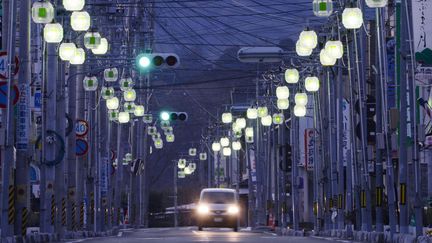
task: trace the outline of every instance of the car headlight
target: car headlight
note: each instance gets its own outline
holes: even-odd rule
[[[229,206],[228,211],[229,214],[238,214],[240,210],[238,206],[234,205],[230,205],[232,206]]]
[[[205,215],[203,214],[208,214],[209,212],[209,207],[206,205],[200,204],[202,205],[198,205],[197,210],[198,214]]]

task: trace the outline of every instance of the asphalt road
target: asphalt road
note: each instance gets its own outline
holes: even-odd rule
[[[202,242],[220,243],[227,242],[267,243],[285,243],[289,242],[312,243],[347,242],[340,240],[319,238],[299,237],[278,236],[271,233],[256,233],[245,231],[244,229],[239,232],[234,232],[230,229],[206,229],[200,233],[196,227],[190,227],[188,228],[177,228],[179,229],[169,228],[141,229],[137,230],[133,229],[129,229],[123,230],[116,236],[104,238],[97,238],[67,241],[70,243],[77,243],[81,242],[88,243],[94,243],[98,242],[109,243],[141,243],[145,242],[152,243],[179,243]]]

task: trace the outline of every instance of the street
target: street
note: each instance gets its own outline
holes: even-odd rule
[[[151,242],[183,243],[194,242],[210,242],[214,243],[231,242],[264,243],[295,242],[304,243],[339,242],[347,242],[349,241],[326,239],[322,238],[302,237],[276,236],[278,235],[269,232],[261,233],[257,233],[249,232],[243,229],[236,233],[229,229],[210,228],[203,231],[199,232],[196,227],[186,227],[182,228],[161,228],[139,229],[140,230],[131,229],[121,230],[117,236],[105,238],[94,238],[83,240],[66,241],[69,243],[88,242],[120,243]]]

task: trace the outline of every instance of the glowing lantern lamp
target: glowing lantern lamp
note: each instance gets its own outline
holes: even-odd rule
[[[184,173],[187,175],[189,175],[193,173],[190,167],[186,167],[184,170]]]
[[[99,33],[95,31],[88,31],[84,36],[84,46],[88,49],[94,49],[98,47],[101,43],[101,37],[100,33]]]
[[[130,121],[130,117],[129,112],[119,112],[118,120],[120,124],[121,122],[121,124],[128,123]]]
[[[223,155],[226,157],[231,156],[231,154],[232,152],[230,147],[227,147],[223,148]]]
[[[310,56],[312,53],[313,49],[308,48],[301,45],[299,40],[298,42],[297,40],[296,45],[296,51],[297,55],[303,57]]]
[[[108,40],[105,38],[101,38],[101,41],[98,47],[91,49],[92,53],[95,55],[103,55],[107,53],[109,48]]]
[[[118,110],[109,110],[108,114],[109,116],[109,120],[112,121],[116,121],[118,120],[119,112]]]
[[[163,147],[163,140],[161,138],[157,138],[156,140],[155,138],[154,144],[156,149],[162,149]]]
[[[53,23],[49,24],[46,24],[44,28],[43,35],[44,33],[44,40],[48,43],[60,43],[63,39],[63,28],[61,24],[57,23]]]
[[[322,49],[320,53],[320,63],[324,66],[331,66],[335,65],[336,61],[336,59],[332,57],[327,53],[326,49]]]
[[[145,110],[143,105],[136,105],[135,107],[134,114],[136,117],[140,117],[144,116]]]
[[[309,92],[315,92],[319,90],[320,84],[319,79],[316,77],[307,77],[305,80],[305,89]]]
[[[330,57],[338,59],[342,58],[344,51],[343,45],[341,41],[327,41],[325,45],[325,48],[326,52]]]
[[[216,142],[213,142],[212,145],[212,150],[215,152],[219,152],[221,150],[221,146],[220,143]]]
[[[79,11],[83,9],[85,4],[85,0],[63,0],[63,4],[64,8],[68,11]]]
[[[88,77],[86,76],[83,80],[83,86],[85,91],[96,91],[98,87],[98,81],[96,77],[92,76],[93,77]]]
[[[196,156],[197,152],[197,149],[195,148],[190,148],[189,151],[189,156]]]
[[[200,153],[199,156],[200,160],[203,161],[207,160],[207,153],[203,152],[205,153]]]
[[[233,118],[232,119],[232,114],[229,112],[225,112],[227,113],[223,113],[222,116],[222,122],[226,124],[228,124],[232,122]]]
[[[252,120],[253,119],[257,119],[258,115],[258,112],[256,108],[248,108],[247,111],[247,118]]]
[[[117,97],[113,97],[113,98],[108,99],[106,102],[107,109],[111,110],[115,110],[119,108],[119,99]]]
[[[42,24],[46,24],[51,23],[54,18],[54,8],[52,4],[48,1],[37,1],[33,3],[31,11],[32,13],[32,18],[35,23]]]
[[[222,147],[228,147],[230,143],[230,141],[228,137],[223,137],[220,139],[220,143]]]
[[[131,102],[125,102],[123,108],[124,106],[124,110],[125,112],[134,113],[135,109],[135,103]]]
[[[166,141],[169,143],[173,143],[175,140],[175,135],[173,134],[166,134]]]
[[[299,73],[297,69],[287,69],[285,72],[285,81],[290,84],[293,84],[298,83],[299,79]]]
[[[75,52],[75,54],[70,60],[70,64],[75,65],[80,65],[84,63],[86,59],[86,55],[84,49],[81,48],[77,48]]]
[[[90,27],[90,25],[91,21],[89,13],[85,11],[81,11],[79,12],[73,12],[71,15],[71,26],[74,31],[87,31]]]
[[[277,125],[283,124],[284,120],[284,115],[281,113],[276,113],[278,114],[274,114],[273,117],[273,123]]]
[[[318,38],[316,32],[312,30],[305,30],[300,33],[299,40],[300,45],[306,48],[311,49],[315,48],[317,46],[318,42]]]
[[[73,43],[61,43],[59,47],[59,55],[62,61],[68,61],[74,57],[76,50],[76,45]]]
[[[136,100],[136,91],[133,89],[128,90],[123,92],[124,100],[127,102],[132,102]]]
[[[104,77],[105,81],[109,82],[113,82],[117,81],[118,77],[118,69],[116,68],[109,68],[104,70]]]
[[[289,93],[290,95],[288,87],[284,86],[280,86],[276,88],[276,95],[278,99],[288,99],[289,97]]]
[[[306,114],[306,107],[302,105],[295,105],[294,110],[294,115],[298,117],[304,117]]]
[[[308,101],[308,97],[306,93],[297,93],[295,96],[295,101],[296,105],[302,106],[306,106]]]
[[[253,137],[254,135],[254,131],[252,127],[247,127],[245,130],[245,136],[249,137]]]
[[[346,29],[358,29],[362,26],[363,22],[363,16],[362,11],[358,8],[345,8],[342,14],[342,23]]]
[[[381,8],[386,6],[388,2],[388,0],[365,0],[367,6],[371,8]]]
[[[238,151],[241,150],[242,147],[241,142],[237,141],[234,141],[232,144],[232,148],[234,151]]]
[[[186,166],[186,160],[184,159],[179,159],[178,164],[178,168],[180,169],[184,169]]]
[[[279,110],[287,110],[289,107],[289,100],[287,99],[278,99],[277,102],[277,106]]]
[[[237,118],[236,121],[237,127],[241,129],[245,128],[246,126],[246,119],[244,118]]]
[[[103,99],[107,100],[113,98],[114,96],[114,92],[115,92],[113,87],[102,87],[101,91],[101,95]]]
[[[322,17],[327,17],[331,15],[333,11],[333,4],[332,0],[314,0],[313,3],[313,11],[315,15],[315,16]]]
[[[268,108],[265,106],[261,107],[258,107],[258,117],[262,118],[263,117],[267,116],[268,114]]]
[[[272,116],[268,115],[261,118],[261,124],[264,126],[271,126],[272,122]]]
[[[131,79],[133,78],[122,78],[120,81],[120,89],[123,91],[131,90],[133,88],[134,84],[133,80]]]

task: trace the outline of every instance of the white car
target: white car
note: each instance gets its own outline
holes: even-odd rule
[[[208,188],[201,191],[200,199],[196,209],[198,229],[200,232],[205,227],[224,227],[233,228],[236,233],[238,230],[238,221],[239,217],[240,209],[238,201],[238,196],[236,191],[232,189]]]

